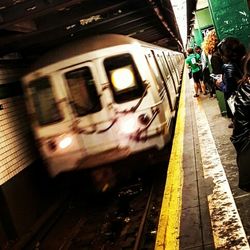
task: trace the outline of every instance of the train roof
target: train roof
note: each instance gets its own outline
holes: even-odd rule
[[[60,61],[80,55],[86,53],[104,48],[121,45],[126,44],[148,44],[146,43],[127,36],[115,34],[101,34],[103,35],[98,35],[90,37],[69,42],[60,47],[48,52],[43,55],[36,61],[32,67],[32,71],[43,67],[49,65],[53,64]]]

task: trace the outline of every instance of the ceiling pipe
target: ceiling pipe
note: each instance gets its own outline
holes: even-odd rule
[[[184,51],[183,46],[179,39],[177,38],[168,25],[157,4],[155,0],[147,0],[147,1],[152,7],[155,13],[163,25],[167,30],[170,34],[176,41],[180,47],[182,51]]]

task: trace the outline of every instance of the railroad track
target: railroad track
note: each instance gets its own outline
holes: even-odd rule
[[[161,205],[161,198],[163,194],[165,178],[162,173],[156,174],[152,179],[152,172],[144,179],[139,179],[121,188],[111,192],[93,196],[94,195],[85,196],[80,192],[76,195],[71,196],[70,200],[65,201],[60,212],[56,211],[50,218],[41,230],[28,242],[23,249],[28,250],[34,249],[39,250],[52,250],[103,249],[101,250],[131,249],[135,250],[142,249],[153,249],[156,236],[158,221]]]

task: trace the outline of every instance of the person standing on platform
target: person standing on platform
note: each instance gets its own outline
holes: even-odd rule
[[[210,98],[213,94],[212,93],[212,89],[210,81],[210,77],[209,62],[208,57],[203,50],[201,53],[201,59],[202,73],[203,81],[205,85],[206,89],[210,94]]]
[[[245,191],[250,192],[250,52],[246,58],[244,70],[244,77],[240,80],[235,99],[234,127],[233,132],[231,139],[232,142],[235,147],[237,154],[237,162],[239,174],[239,188]]]
[[[202,50],[200,46],[196,46],[195,49],[195,53],[200,55],[201,58],[201,56]]]
[[[204,94],[206,94],[206,91],[205,86],[202,80],[203,80],[202,77],[201,66],[199,62],[200,60],[200,56],[199,54],[195,54],[193,48],[189,48],[188,51],[187,49],[188,55],[185,61],[189,69],[191,69],[193,77],[194,83],[194,89],[195,93],[194,97],[198,97],[199,96],[198,92],[199,88],[200,85],[203,93]]]
[[[221,75],[222,73],[222,68],[223,62],[217,47],[217,46],[219,42],[215,31],[214,29],[210,31],[209,31],[205,38],[204,37],[204,41],[202,44],[203,50],[208,59],[208,63],[209,71],[210,74]],[[210,77],[208,81],[208,86],[210,97],[211,99],[216,93],[216,86],[214,80]]]
[[[205,61],[203,60],[205,60],[204,56],[204,52],[202,51],[201,47],[197,45],[198,46],[195,46],[194,50],[196,55],[197,54],[198,54],[200,58],[198,63],[201,67],[201,74],[202,82],[204,83],[205,87],[206,90],[207,88],[206,79],[204,79],[204,73],[203,75],[204,71],[203,72],[204,68],[204,65]],[[204,94],[204,91],[202,91],[202,88],[200,83],[199,88],[200,92],[203,92]],[[205,91],[205,96],[207,93],[205,89]]]
[[[246,50],[243,44],[237,38],[231,37],[227,37],[218,44],[218,48],[220,52],[223,61],[222,72],[222,79],[217,80],[216,83],[217,87],[223,92],[226,102],[227,116],[233,120],[233,114],[227,102],[230,96],[234,94],[237,89],[237,82],[241,79],[243,74],[242,71],[242,61],[246,53]],[[229,124],[229,128],[233,128],[233,123]]]

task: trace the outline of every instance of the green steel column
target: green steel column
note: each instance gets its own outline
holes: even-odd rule
[[[201,31],[198,27],[197,29],[194,29],[194,39],[197,46],[198,44],[200,47],[203,40]]]
[[[226,37],[232,36],[237,38],[245,45],[248,50],[250,50],[250,12],[247,0],[208,0],[211,14],[217,34],[220,40]],[[216,94],[221,113],[222,115],[226,115],[226,110],[224,96],[220,91],[216,91]]]
[[[226,37],[231,36],[235,37],[241,40],[241,41],[250,51],[250,11],[247,0],[209,0],[209,5],[213,20],[218,36],[220,40]]]

